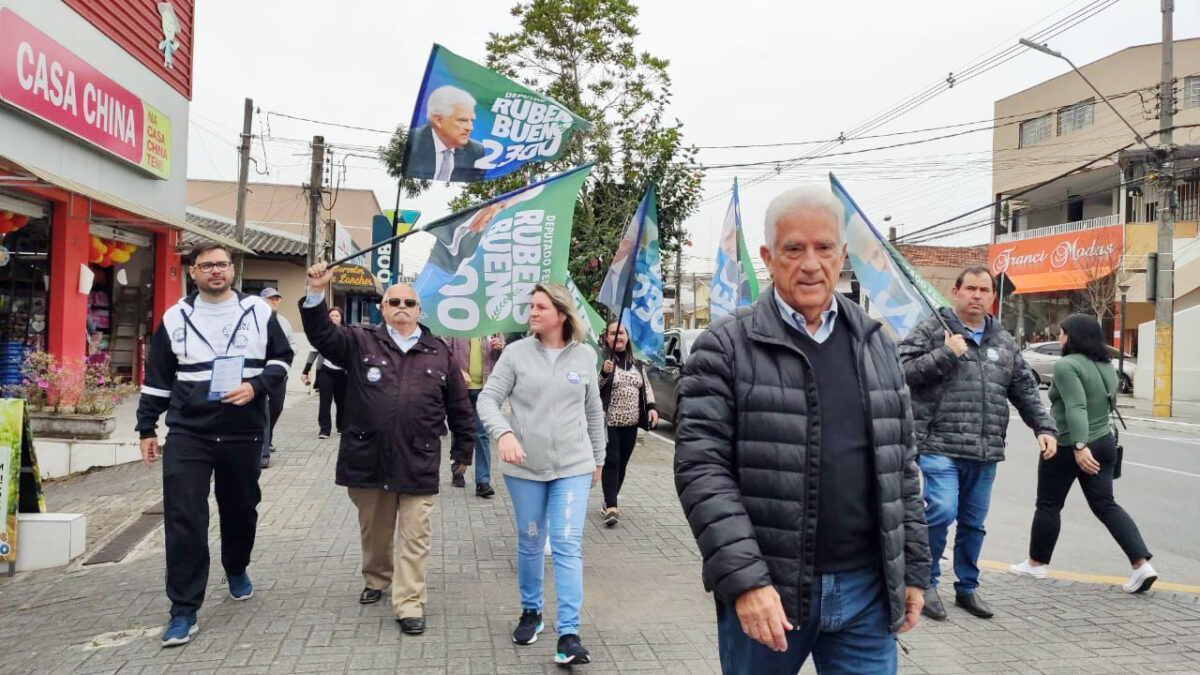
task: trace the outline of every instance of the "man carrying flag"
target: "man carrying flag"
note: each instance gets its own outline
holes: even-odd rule
[[[995,281],[987,267],[974,266],[962,270],[954,284],[953,308],[940,308],[940,315],[926,318],[900,342],[899,357],[912,393],[915,438],[919,454],[918,462],[924,479],[925,510],[932,561],[931,578],[925,596],[924,614],[937,621],[948,617],[937,591],[941,560],[950,524],[957,521],[954,548],[955,604],[975,616],[987,619],[994,615],[977,591],[979,579],[978,561],[985,533],[984,525],[998,462],[1004,460],[1010,401],[1036,435],[1042,456],[1048,460],[1056,454],[1057,427],[1041,402],[1037,386],[1014,338],[988,313],[995,296]]]
[[[726,215],[716,258],[716,269],[713,277],[710,298],[710,320],[714,321],[728,314],[737,307],[749,305],[757,299],[758,293],[757,281],[743,236],[737,182],[735,178],[731,201]]]

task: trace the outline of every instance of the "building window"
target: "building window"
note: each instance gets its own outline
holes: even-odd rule
[[[1020,123],[1020,147],[1024,148],[1039,144],[1049,139],[1053,136],[1053,114],[1047,114],[1043,116]]]
[[[1067,107],[1059,109],[1057,135],[1062,136],[1092,126],[1094,119],[1093,115],[1094,99],[1087,100]]]
[[[1183,89],[1181,93],[1180,108],[1188,108],[1200,106],[1200,76],[1185,77]]]
[[[244,279],[242,285],[242,292],[253,295],[258,295],[266,288],[270,287],[278,289],[278,284],[277,280],[259,279]]]

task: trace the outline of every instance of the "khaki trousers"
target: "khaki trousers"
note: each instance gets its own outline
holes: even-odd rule
[[[350,487],[347,492],[358,511],[363,562],[362,571],[367,588],[383,590],[391,583],[393,609],[397,618],[421,617],[426,603],[426,582],[432,531],[431,516],[434,505],[434,496],[398,494],[379,489]]]

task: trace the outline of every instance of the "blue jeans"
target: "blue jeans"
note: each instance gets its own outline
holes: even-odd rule
[[[769,673],[797,673],[811,653],[818,673],[897,673],[898,659],[895,637],[890,630],[890,616],[886,585],[880,569],[869,567],[846,572],[820,575],[813,581],[811,613],[802,626],[786,633],[787,649],[783,652],[776,652],[747,636],[743,630],[734,606],[717,601],[719,653],[723,673],[730,675]]]
[[[546,538],[549,533],[551,544],[557,605],[556,630],[559,636],[578,633],[579,617],[583,596],[582,538],[591,484],[591,473],[548,481],[537,481],[505,476],[505,482],[513,505],[518,536],[517,567],[522,609],[543,610],[544,559]]]
[[[984,523],[989,509],[991,493],[996,471],[996,463],[956,458],[938,454],[921,454],[917,460],[923,475],[929,545],[932,558],[931,587],[937,587],[940,574],[940,560],[945,548],[949,526],[957,520],[953,564],[957,580],[954,586],[957,593],[972,594],[978,586],[979,573],[978,562],[985,534]]]
[[[490,456],[489,435],[477,413],[476,416],[476,429],[474,463],[475,467],[475,484],[490,484]],[[477,405],[478,397],[481,391],[472,389],[468,393],[473,406]]]

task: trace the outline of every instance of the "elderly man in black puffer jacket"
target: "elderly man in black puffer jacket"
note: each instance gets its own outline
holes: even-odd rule
[[[937,590],[940,566],[950,524],[957,520],[954,549],[955,604],[979,618],[992,618],[993,612],[977,591],[979,576],[978,561],[985,533],[984,522],[988,511],[997,462],[1004,459],[1010,400],[1026,424],[1035,431],[1042,455],[1049,460],[1056,452],[1056,425],[1043,405],[1034,379],[1013,337],[988,313],[995,299],[995,282],[987,267],[971,266],[959,273],[951,298],[953,308],[940,308],[940,316],[926,318],[900,343],[899,354],[914,401],[915,433],[920,456],[918,462],[923,475],[930,548],[933,557],[932,576],[925,599],[924,614],[935,620],[944,620],[947,615]]]
[[[818,670],[836,665],[852,672],[895,672],[897,665],[895,633],[909,630],[918,620],[930,567],[908,393],[892,341],[863,310],[834,291],[846,255],[842,233],[845,208],[826,186],[805,186],[781,194],[768,207],[762,256],[777,283],[755,305],[738,309],[698,338],[685,367],[676,442],[675,477],[682,505],[703,557],[703,581],[716,597],[720,656],[724,673],[797,673],[811,652]]]

